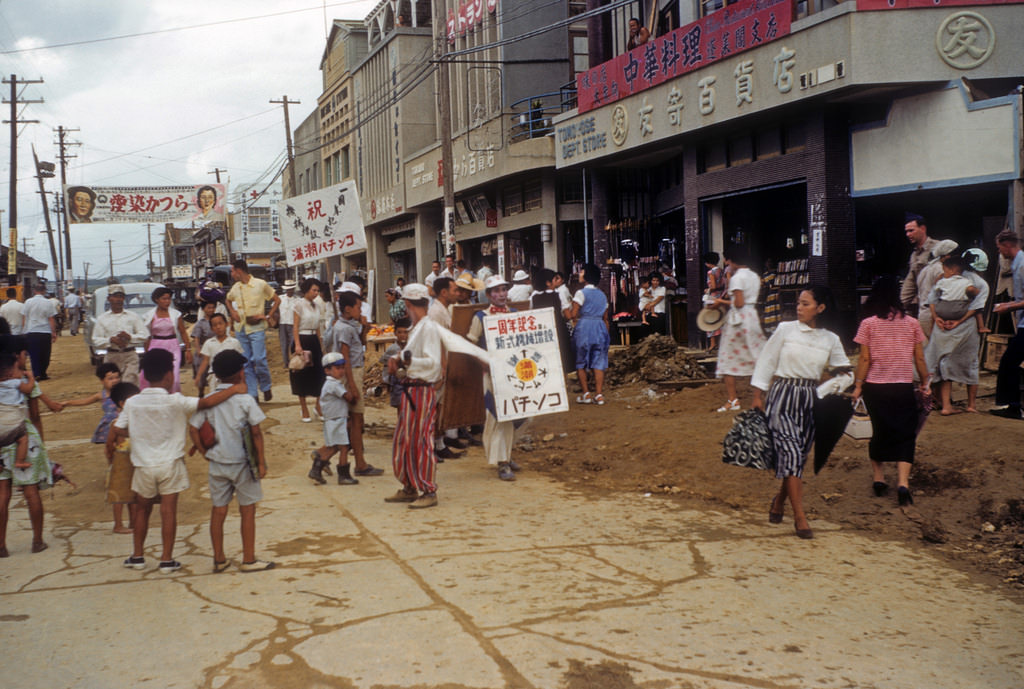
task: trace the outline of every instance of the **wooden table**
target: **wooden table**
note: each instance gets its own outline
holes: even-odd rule
[[[627,346],[631,346],[631,329],[644,327],[643,321],[618,321],[617,324],[618,330],[620,337],[620,344]]]

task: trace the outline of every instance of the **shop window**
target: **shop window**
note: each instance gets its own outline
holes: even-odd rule
[[[806,133],[803,123],[795,123],[797,124],[786,125],[783,130],[783,152],[786,153],[803,150],[806,143]]]
[[[730,4],[727,0],[698,0],[698,4],[699,12],[701,17],[708,15],[723,8],[725,5]]]
[[[578,175],[574,175],[560,180],[559,188],[560,202],[564,204],[577,203],[582,203],[584,200],[584,190],[582,176]]]
[[[247,211],[248,219],[247,228],[250,233],[270,233],[271,229],[271,209],[268,207],[252,207]]]
[[[570,36],[573,60],[573,75],[589,70],[589,49],[588,38],[585,32],[571,32]]]
[[[756,144],[755,155],[758,160],[766,159],[776,157],[782,154],[781,131],[777,127],[757,132],[756,137]]]
[[[341,150],[341,168],[342,180],[351,178],[350,162],[349,147],[347,146]]]
[[[511,187],[507,187],[503,192],[503,216],[509,216],[523,212],[523,197],[522,188],[519,184]]]
[[[753,152],[752,139],[749,134],[744,134],[730,140],[728,146],[728,164],[730,167],[749,163],[753,161]]]
[[[535,180],[525,184],[523,192],[523,206],[526,211],[541,209],[543,206],[543,188],[540,180]]]

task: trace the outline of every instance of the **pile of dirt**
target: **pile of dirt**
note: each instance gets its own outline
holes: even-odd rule
[[[666,381],[695,380],[708,378],[706,373],[694,356],[688,354],[671,336],[653,335],[644,339],[639,345],[625,349],[612,351],[610,355],[609,367],[606,373],[606,381],[613,386],[640,382],[652,383]]]

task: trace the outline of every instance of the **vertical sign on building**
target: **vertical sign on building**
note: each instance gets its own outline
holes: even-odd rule
[[[444,226],[445,248],[445,255],[454,255],[456,250],[455,227],[455,208],[452,206],[446,206],[444,210]]]

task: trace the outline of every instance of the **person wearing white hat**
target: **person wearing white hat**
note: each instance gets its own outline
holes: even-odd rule
[[[508,302],[515,302],[528,301],[533,290],[530,281],[530,275],[524,270],[520,269],[515,271],[513,278],[513,285],[508,291]]]
[[[958,244],[952,240],[942,240],[933,242],[927,263],[919,271],[917,277],[917,292],[922,302],[928,295],[938,280],[942,278],[943,274],[942,262],[945,257],[951,254],[958,248]],[[917,316],[922,329],[926,337],[930,337],[933,329],[934,323],[930,309],[924,308],[922,303]]]
[[[284,370],[288,370],[288,363],[294,340],[294,331],[293,324],[295,303],[300,299],[295,293],[297,285],[296,281],[292,279],[287,279],[282,286],[283,293],[280,297],[279,320],[278,332]]]
[[[384,499],[387,503],[407,503],[414,509],[437,506],[436,459],[433,446],[434,430],[437,414],[435,385],[443,378],[442,361],[442,348],[471,355],[489,365],[489,358],[486,352],[470,344],[426,317],[430,297],[428,288],[424,284],[410,283],[402,291],[413,326],[408,340],[400,355],[390,357],[387,361],[388,373],[401,379],[405,388],[401,398],[393,443],[393,470],[402,487],[393,495]],[[404,369],[404,378],[399,372]]]
[[[496,415],[496,404],[493,385],[489,369],[485,369],[483,378],[486,411],[483,435],[484,450],[489,464],[497,467],[498,476],[501,480],[515,481],[514,472],[520,468],[511,458],[515,429],[515,424],[511,421],[498,422]],[[508,307],[509,285],[502,277],[495,275],[487,279],[485,287],[489,303],[488,307],[475,313],[467,337],[469,341],[485,349],[487,348],[483,325],[486,314],[507,313],[515,310]]]

